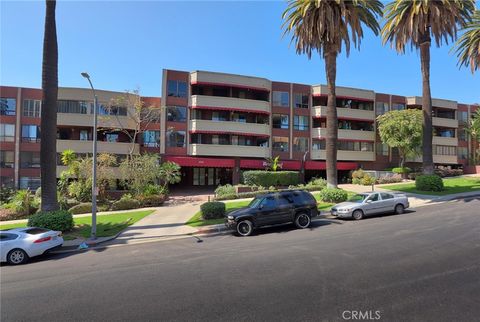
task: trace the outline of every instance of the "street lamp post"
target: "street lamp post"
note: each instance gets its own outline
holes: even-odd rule
[[[97,180],[96,176],[97,158],[97,119],[98,101],[96,93],[90,78],[89,74],[85,72],[82,72],[81,75],[88,80],[93,93],[94,99],[94,113],[93,136],[93,144],[92,177],[92,216],[91,237],[92,241],[96,239],[96,224],[97,202]]]

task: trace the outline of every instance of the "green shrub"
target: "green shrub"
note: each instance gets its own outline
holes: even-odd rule
[[[123,198],[122,196],[122,198],[112,203],[111,210],[124,210],[135,209],[140,207],[140,203],[138,200],[131,198]]]
[[[440,191],[444,190],[444,186],[443,181],[441,177],[437,175],[421,175],[416,177],[415,183],[416,189],[417,189],[421,191]]]
[[[327,202],[338,203],[347,200],[348,196],[347,192],[345,190],[336,188],[324,188],[324,189],[320,191],[320,197],[322,201]]]
[[[87,180],[87,182],[77,181],[73,181],[69,184],[68,189],[68,193],[78,201],[81,202],[87,202],[91,200],[92,200],[92,191],[91,184],[87,183],[91,180]]]
[[[144,187],[142,195],[145,196],[160,195],[165,194],[166,190],[163,186],[151,184],[149,184]]]
[[[367,186],[371,185],[375,183],[375,178],[369,175],[370,174],[365,174],[362,179],[359,180],[361,180],[361,184],[363,185],[367,185]]]
[[[411,172],[412,170],[410,168],[406,167],[394,167],[396,168],[392,168],[392,172],[398,174],[407,174]]]
[[[447,177],[458,176],[463,175],[463,170],[461,169],[451,169],[445,168],[443,169],[435,169],[434,173],[438,175],[441,177]]]
[[[421,175],[423,174],[420,172],[411,172],[413,173],[409,173],[407,177],[408,177],[408,179],[413,180],[417,179],[415,178]]]
[[[92,203],[90,202],[83,202],[85,203],[81,203],[72,207],[67,211],[71,213],[72,214],[80,214],[91,213],[92,209]]]
[[[320,188],[319,191],[327,186],[327,183],[325,179],[321,178],[313,178],[307,183],[306,187],[313,186]]]
[[[362,179],[364,177],[365,173],[362,169],[359,169],[352,172],[352,181],[353,183],[353,179]]]
[[[4,221],[13,220],[23,219],[27,217],[27,215],[16,213],[13,209],[5,208],[0,208],[0,221]]]
[[[225,184],[227,185],[219,185],[215,190],[215,195],[221,197],[227,195],[235,194],[236,192],[235,187],[229,184]]]
[[[59,211],[43,212],[39,212],[30,217],[28,221],[28,227],[39,227],[59,231],[69,231],[73,228],[74,224],[72,214],[67,211],[63,210],[57,210]]]
[[[64,197],[59,197],[58,200],[59,205],[61,210],[68,210],[73,207],[81,203],[74,199],[68,199]]]
[[[143,195],[138,197],[138,201],[140,202],[140,206],[145,207],[158,207],[162,205],[165,201],[167,196],[163,195],[155,195],[145,196]]]
[[[244,183],[248,185],[256,185],[266,187],[275,186],[284,186],[295,185],[299,183],[299,171],[278,171],[274,172],[270,171],[264,171],[254,170],[252,171],[244,171],[243,174]]]
[[[362,184],[362,179],[358,178],[352,178],[352,184],[358,184],[358,185]]]
[[[35,213],[38,209],[39,203],[38,205],[38,200],[35,200],[34,195],[32,195],[29,189],[25,190],[19,190],[15,193],[7,207],[15,211],[17,214],[25,216]]]
[[[201,211],[203,220],[204,219],[219,219],[224,217],[226,210],[226,208],[225,203],[221,202],[206,202],[200,206]]]
[[[4,204],[9,203],[14,194],[15,193],[13,189],[8,187],[2,186],[0,189],[0,204]]]
[[[377,179],[377,184],[381,184],[396,183],[401,182],[402,180],[401,176],[397,174],[396,174],[392,176],[383,176]]]

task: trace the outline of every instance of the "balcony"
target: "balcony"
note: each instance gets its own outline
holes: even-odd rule
[[[337,160],[340,161],[375,161],[375,151],[365,151],[367,152],[359,151],[351,151],[337,150]],[[326,160],[326,150],[312,150],[311,155],[311,159],[316,160]]]
[[[337,112],[338,118],[366,120],[375,121],[375,111],[364,110],[345,108],[337,108]],[[327,106],[316,106],[311,109],[311,116],[318,118],[326,118],[327,112]]]
[[[442,118],[437,117],[433,117],[432,120],[433,127],[434,126],[443,127],[454,128],[458,128],[458,120],[454,119]]]
[[[432,98],[432,105],[433,107],[437,107],[451,109],[457,109],[457,102],[455,101],[448,100],[442,99],[438,99]],[[407,100],[407,105],[412,105],[421,106],[422,104],[422,97],[416,96],[414,97],[408,97]]]
[[[208,144],[189,144],[188,153],[189,155],[198,156],[219,156],[242,157],[252,157],[265,158],[270,157],[270,148],[266,147],[252,146],[226,145]]]
[[[458,159],[456,155],[433,155],[433,162],[436,164],[458,164]],[[411,158],[407,158],[406,162],[414,162],[421,163],[423,160],[422,156],[417,156],[419,157]]]
[[[338,139],[353,140],[362,140],[375,141],[375,132],[373,131],[350,130],[349,130],[339,129],[338,132]],[[314,138],[322,138],[326,137],[326,133],[327,129],[325,128],[312,128],[311,131],[311,137]]]
[[[195,71],[190,73],[190,80],[191,84],[197,84],[201,83],[208,84],[215,84],[236,87],[258,89],[269,91],[271,90],[271,82],[264,78],[221,73],[214,72],[200,71]]]
[[[200,120],[190,120],[190,131],[197,131],[225,133],[230,133],[234,134],[236,133],[245,135],[249,134],[261,136],[270,136],[270,126],[265,124],[249,123],[230,121],[222,121]]]
[[[93,141],[67,140],[57,140],[57,151],[60,152],[65,150],[70,149],[78,153],[92,153],[92,149]],[[127,142],[111,142],[97,141],[97,149],[98,153],[124,154],[129,154],[132,144]],[[139,153],[139,144],[134,144],[134,154]]]
[[[246,111],[248,112],[270,114],[270,103],[265,101],[245,99],[225,97],[214,96],[198,95],[192,95],[190,99],[189,105],[193,107],[217,108],[219,109],[236,111]]]
[[[355,88],[337,86],[335,89],[337,98],[348,97],[353,99],[353,100],[357,99],[362,100],[375,101],[375,95],[374,91]],[[317,85],[312,88],[314,96],[324,96],[328,95],[328,87],[325,85]]]
[[[454,137],[447,137],[433,136],[433,144],[436,145],[456,146],[458,146],[458,138]]]
[[[62,126],[93,127],[93,114],[87,114],[65,113],[57,113],[57,125]],[[98,128],[113,128],[132,129],[136,129],[136,122],[132,118],[125,116],[103,115],[98,115]]]

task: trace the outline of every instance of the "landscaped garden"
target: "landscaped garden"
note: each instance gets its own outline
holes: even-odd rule
[[[389,185],[383,186],[382,188],[391,190],[400,191],[408,193],[412,193],[429,195],[433,195],[442,196],[451,194],[478,191],[480,192],[480,178],[468,177],[460,177],[454,178],[443,179],[443,189],[427,190],[417,187],[415,182],[407,183],[403,184]]]

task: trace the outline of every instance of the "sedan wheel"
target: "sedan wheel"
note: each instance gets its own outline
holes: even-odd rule
[[[355,210],[352,215],[355,220],[361,220],[363,217],[363,212],[360,210]]]
[[[243,220],[238,223],[236,228],[237,232],[240,236],[250,236],[253,231],[253,225],[251,221],[247,220]]]
[[[304,229],[310,226],[311,220],[311,219],[307,214],[303,213],[299,214],[298,214],[295,219],[295,225],[297,228]]]
[[[395,206],[395,213],[398,214],[403,214],[404,212],[404,206],[401,204],[399,204]]]
[[[13,265],[17,265],[25,263],[28,259],[28,255],[21,249],[13,249],[8,253],[7,258],[8,263]]]

